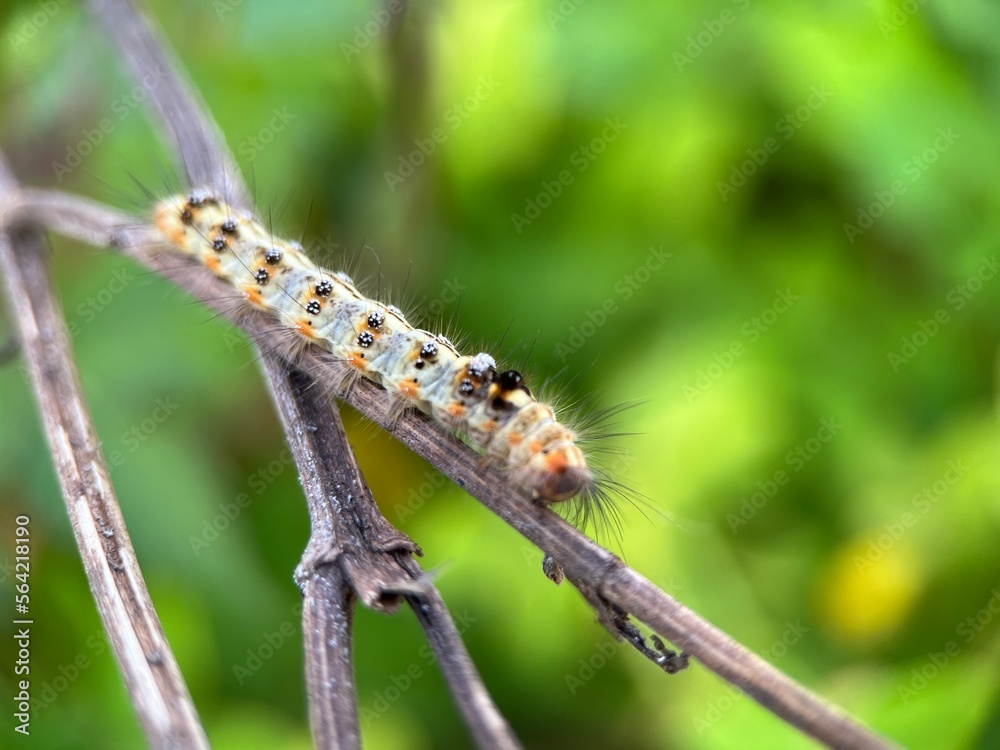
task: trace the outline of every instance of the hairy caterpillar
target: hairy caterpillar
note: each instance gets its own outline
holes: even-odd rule
[[[594,477],[577,442],[577,433],[558,422],[552,407],[536,400],[516,370],[498,371],[490,354],[461,355],[446,337],[412,327],[398,308],[363,296],[346,274],[327,271],[310,261],[298,243],[277,239],[249,213],[235,210],[207,192],[195,191],[188,197],[175,196],[157,204],[154,213],[156,226],[172,245],[228,281],[247,303],[270,314],[302,344],[314,344],[335,355],[343,381],[360,375],[382,386],[403,406],[413,406],[452,431],[465,435],[490,457],[503,461],[514,483],[542,502],[560,502],[594,489]]]

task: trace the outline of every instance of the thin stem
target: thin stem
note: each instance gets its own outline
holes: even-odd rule
[[[207,739],[156,613],[137,562],[81,388],[63,313],[54,295],[48,274],[47,249],[37,231],[23,228],[0,234],[0,261],[10,307],[41,414],[62,493],[90,588],[127,688],[151,748],[208,748]],[[0,154],[0,204],[17,188]]]

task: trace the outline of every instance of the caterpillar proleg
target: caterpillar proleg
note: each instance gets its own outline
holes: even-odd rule
[[[194,258],[229,283],[248,304],[267,313],[302,344],[318,346],[334,356],[342,382],[362,376],[382,386],[400,405],[414,407],[445,427],[468,438],[488,456],[503,463],[513,482],[540,501],[554,504],[594,489],[594,476],[577,441],[577,433],[557,420],[553,406],[537,401],[516,370],[499,371],[493,357],[488,354],[462,355],[446,337],[413,327],[397,307],[365,297],[346,274],[325,270],[311,261],[298,243],[277,239],[252,215],[234,209],[207,191],[195,191],[189,196],[174,196],[158,203],[154,212],[156,226],[174,249]]]

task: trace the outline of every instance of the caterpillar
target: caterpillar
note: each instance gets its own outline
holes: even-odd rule
[[[447,338],[412,326],[397,307],[365,297],[346,273],[329,271],[311,262],[298,242],[277,239],[250,213],[235,209],[207,191],[195,190],[188,196],[175,196],[158,202],[154,209],[155,226],[172,247],[197,261],[228,282],[246,303],[269,314],[302,345],[313,344],[333,355],[344,380],[361,376],[382,386],[403,406],[416,408],[444,427],[466,437],[487,456],[502,462],[514,483],[540,502],[555,503],[594,491],[594,476],[578,443],[578,434],[558,421],[552,406],[537,401],[517,370],[498,371],[495,359],[485,352],[463,356]]]

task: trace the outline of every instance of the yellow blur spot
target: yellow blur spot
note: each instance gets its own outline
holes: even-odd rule
[[[884,528],[877,528],[845,545],[833,555],[820,581],[819,598],[820,620],[835,638],[851,645],[870,645],[884,640],[896,633],[905,622],[924,583],[917,558],[905,543],[905,539],[886,534]]]

